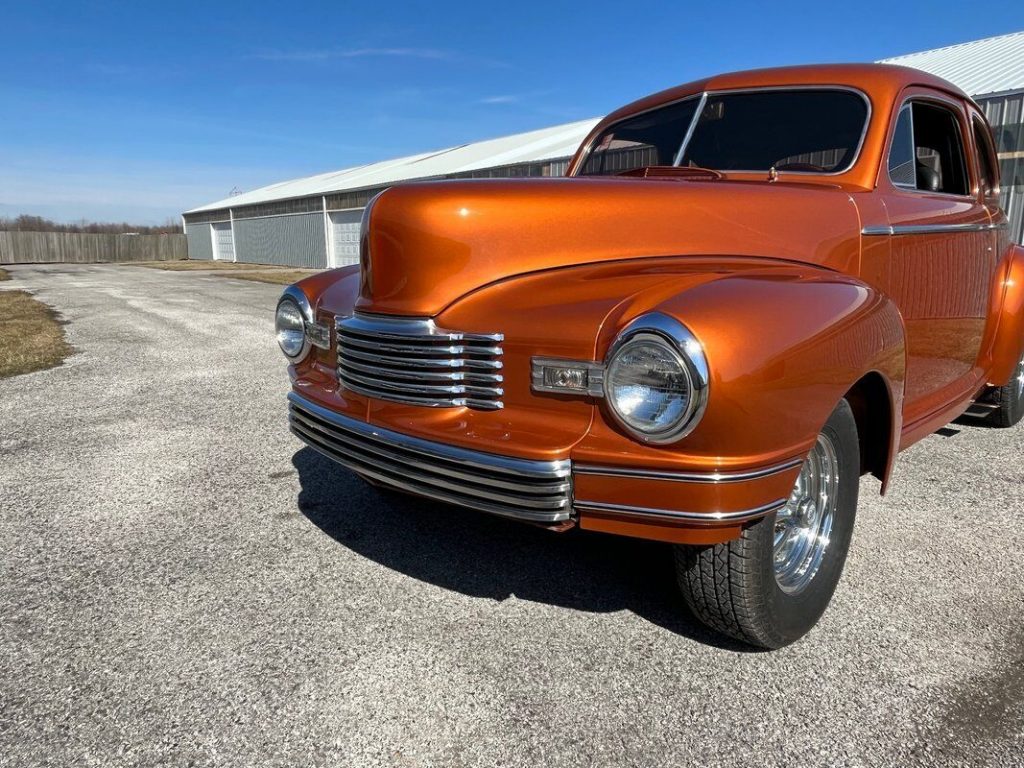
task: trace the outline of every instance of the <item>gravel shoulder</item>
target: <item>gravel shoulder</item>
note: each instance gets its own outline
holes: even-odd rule
[[[30,290],[61,313],[74,354],[59,367],[0,381],[0,766],[134,765],[487,766],[879,765],[1024,766],[1024,532],[1024,429],[994,430],[972,423],[954,424],[900,456],[891,492],[882,500],[877,482],[865,478],[850,560],[832,606],[817,629],[802,642],[775,653],[753,653],[715,640],[689,617],[674,590],[670,552],[661,545],[579,532],[558,535],[472,512],[378,492],[299,444],[286,430],[286,369],[273,337],[273,309],[281,287],[189,273],[110,265],[11,266],[9,288]]]

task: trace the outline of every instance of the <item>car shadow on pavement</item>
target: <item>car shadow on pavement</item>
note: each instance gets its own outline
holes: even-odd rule
[[[612,612],[627,609],[658,626],[698,642],[731,651],[757,651],[709,631],[692,616],[677,590],[669,546],[661,543],[576,530],[560,534],[491,515],[376,488],[308,447],[292,456],[301,487],[298,499],[298,510],[328,536],[352,551],[407,576],[469,596],[502,600],[512,597],[595,613]]]

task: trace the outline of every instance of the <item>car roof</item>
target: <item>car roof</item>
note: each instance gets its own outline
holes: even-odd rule
[[[905,87],[916,85],[934,88],[969,101],[968,95],[946,80],[914,68],[883,64],[827,64],[780,67],[741,71],[717,75],[683,84],[648,96],[633,102],[611,113],[601,122],[605,125],[628,115],[643,111],[705,91],[732,90],[752,88],[795,86],[840,86],[854,88],[863,92],[873,101],[891,99]]]

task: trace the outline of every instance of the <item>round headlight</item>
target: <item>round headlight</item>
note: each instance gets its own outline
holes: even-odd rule
[[[275,320],[276,334],[279,345],[286,356],[294,359],[302,353],[306,346],[305,324],[302,311],[296,302],[290,298],[285,297],[278,303]]]
[[[638,334],[625,343],[615,354],[609,366],[605,383],[608,401],[617,416],[627,427],[644,436],[655,439],[670,435],[688,414],[692,389],[686,365],[679,354],[657,336]]]
[[[659,311],[638,317],[626,327],[613,345],[606,363],[603,386],[605,397],[612,415],[625,429],[644,442],[660,444],[679,440],[695,428],[706,408],[709,379],[707,363],[700,343],[682,323]]]

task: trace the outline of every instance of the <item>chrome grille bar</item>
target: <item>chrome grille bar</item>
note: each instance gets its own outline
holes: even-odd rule
[[[349,359],[363,362],[412,368],[449,367],[463,367],[490,370],[496,370],[504,367],[501,360],[481,360],[469,358],[440,358],[436,357],[422,358],[415,358],[390,355],[375,354],[352,348],[346,348],[343,354]]]
[[[502,334],[472,333],[439,329],[432,320],[421,318],[396,318],[355,314],[337,320],[338,377],[342,385],[355,392],[380,399],[429,407],[469,407],[484,410],[502,409],[503,382],[501,354]]]
[[[545,523],[554,523],[569,519],[571,512],[571,469],[569,460],[537,461],[506,457],[458,448],[415,438],[378,427],[330,411],[294,393],[289,393],[289,420],[292,431],[311,447],[354,471],[388,485],[424,496],[505,516]]]
[[[470,380],[474,382],[489,382],[500,383],[504,378],[499,374],[458,371],[435,371],[414,369],[413,371],[401,371],[398,378],[429,382],[434,381],[449,382]],[[374,376],[381,375],[387,376],[391,374],[390,370],[386,368],[376,367],[353,361],[346,355],[346,368]]]

